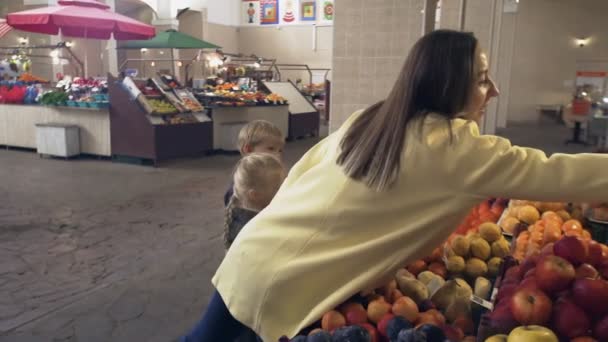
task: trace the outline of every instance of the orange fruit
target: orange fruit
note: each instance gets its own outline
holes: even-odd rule
[[[562,226],[562,231],[566,232],[572,230],[582,230],[582,225],[579,220],[573,219],[569,219],[571,220],[567,220]]]
[[[592,239],[591,234],[588,230],[584,229],[582,231],[582,235],[583,239],[590,240]]]
[[[560,227],[558,226],[552,225],[546,227],[544,232],[543,235],[543,244],[545,244],[558,241],[562,236],[562,232]]]
[[[575,236],[580,238],[584,237],[583,236],[582,230],[568,230],[570,231],[565,231],[564,235],[567,236]]]
[[[410,298],[405,296],[400,298],[395,301],[392,307],[392,312],[397,316],[401,316],[411,322],[415,322],[418,318],[419,314],[419,310],[417,304]]]
[[[563,223],[563,219],[556,213],[552,211],[545,211],[541,216],[541,220],[546,223],[548,222],[555,221],[561,226]]]

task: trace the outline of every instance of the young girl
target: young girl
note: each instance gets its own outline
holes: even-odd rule
[[[239,132],[237,146],[242,157],[251,153],[260,152],[274,154],[281,160],[283,150],[285,143],[285,139],[280,129],[270,122],[263,120],[254,120],[245,125]],[[233,184],[230,185],[224,196],[224,204],[226,207],[233,193]]]
[[[286,173],[283,165],[275,155],[264,153],[253,153],[247,155],[240,159],[235,168],[233,179],[234,185],[234,192],[228,202],[226,210],[226,218],[224,236],[224,241],[226,249],[228,249],[244,226],[248,222],[270,203],[285,177]]]
[[[275,342],[283,335],[291,337],[320,318],[326,312],[407,264],[429,254],[449,236],[471,207],[489,197],[522,198],[538,201],[606,201],[608,194],[608,156],[600,154],[554,154],[549,157],[539,150],[511,145],[506,138],[481,134],[477,123],[484,114],[488,102],[499,93],[490,76],[487,58],[472,34],[458,31],[436,30],[422,37],[412,48],[393,88],[386,99],[355,113],[337,130],[306,153],[293,167],[270,205],[247,225],[231,247],[212,280],[216,290],[203,320],[222,324],[208,324],[201,334],[201,341],[230,341],[246,327],[253,329],[264,341]]]
[[[246,224],[269,204],[278,190],[286,176],[286,172],[282,163],[275,155],[267,153],[250,153],[241,158],[236,165],[233,177],[234,189],[226,209],[226,218],[224,234],[224,242],[226,250],[228,250]],[[201,320],[188,335],[182,337],[179,342],[224,341],[222,340],[210,340],[203,337],[202,333],[211,327],[228,321],[222,318],[222,308],[218,307],[216,317],[220,319],[208,320]],[[249,328],[240,325],[236,328],[239,332],[229,341],[246,342],[255,342],[260,341],[256,334]],[[228,325],[218,329],[235,329]]]

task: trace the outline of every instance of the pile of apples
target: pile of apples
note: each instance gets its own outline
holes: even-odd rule
[[[608,341],[608,247],[595,241],[575,236],[564,236],[553,243],[548,243],[539,253],[524,258],[520,265],[511,267],[506,271],[495,300],[495,307],[489,318],[491,326],[495,332],[507,334],[519,326],[540,326],[552,330],[555,334],[548,334],[546,330],[537,327],[521,329],[517,333],[528,337],[520,341],[538,341],[557,342],[561,339],[575,341]],[[499,341],[507,335],[497,335],[493,341]]]

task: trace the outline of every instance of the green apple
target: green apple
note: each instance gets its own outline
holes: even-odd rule
[[[494,335],[486,339],[485,342],[507,342],[508,336],[504,334],[497,334],[499,335]]]
[[[521,326],[516,328],[508,335],[507,342],[559,342],[558,338],[553,331],[545,327],[536,325],[531,325],[527,326]]]

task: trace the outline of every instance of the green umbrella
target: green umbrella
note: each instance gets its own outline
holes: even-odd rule
[[[217,49],[221,47],[211,43],[204,41],[183,33],[173,30],[168,30],[158,34],[153,38],[149,40],[133,40],[129,41],[120,47],[122,49],[141,49],[143,48],[152,49]]]

